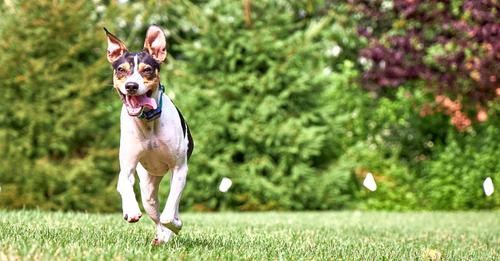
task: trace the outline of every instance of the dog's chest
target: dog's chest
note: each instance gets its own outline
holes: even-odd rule
[[[156,138],[150,138],[150,139],[143,142],[142,146],[146,152],[150,151],[154,151],[161,152],[165,150],[166,150],[167,145],[165,144],[167,143],[166,141],[162,141],[159,139],[155,137]]]
[[[176,160],[177,156],[175,153],[176,149],[174,148],[175,146],[172,141],[155,137],[150,138],[141,142],[142,148],[141,154],[139,161],[148,172],[153,175],[164,175],[166,171],[175,165]]]

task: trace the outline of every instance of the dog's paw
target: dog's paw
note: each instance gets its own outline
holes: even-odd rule
[[[137,201],[128,199],[130,200],[126,201],[125,198],[122,202],[123,218],[126,221],[130,223],[134,223],[138,221],[142,216],[141,209],[139,208],[139,204],[137,204]]]
[[[156,246],[161,245],[169,241],[173,236],[173,232],[160,224],[158,224],[157,227],[157,231],[155,239],[153,239],[152,244],[152,245]]]
[[[134,223],[138,221],[142,216],[142,214],[137,203],[138,202],[131,202],[127,204],[124,204],[123,207],[123,216],[124,220],[130,223]]]
[[[174,218],[164,218],[163,215],[160,218],[160,223],[162,224],[170,230],[177,235],[182,228],[182,223],[180,219]]]
[[[153,246],[159,246],[165,243],[165,242],[157,238],[154,238],[151,243]]]
[[[123,215],[124,220],[130,223],[134,223],[138,221],[139,221],[139,220],[142,216],[142,214],[140,213],[132,215],[126,214]]]

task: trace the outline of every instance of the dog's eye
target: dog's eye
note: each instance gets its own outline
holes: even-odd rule
[[[122,67],[118,67],[117,70],[118,73],[124,73],[127,71]]]
[[[152,68],[150,67],[145,67],[143,70],[144,73],[149,74],[153,72]]]

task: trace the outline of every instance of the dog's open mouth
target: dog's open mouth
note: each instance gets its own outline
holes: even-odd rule
[[[125,105],[128,113],[131,116],[138,116],[143,110],[145,108],[153,110],[157,108],[157,104],[155,99],[151,97],[152,93],[152,90],[149,90],[148,92],[142,95],[128,95],[124,94],[119,91],[122,101]]]

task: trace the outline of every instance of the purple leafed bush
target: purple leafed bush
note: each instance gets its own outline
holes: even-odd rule
[[[489,104],[500,96],[500,84],[498,78],[500,70],[500,2],[492,0],[458,0],[442,1],[400,0],[388,1],[349,0],[354,12],[363,14],[364,23],[359,26],[359,33],[368,39],[368,46],[360,51],[360,60],[365,62],[363,80],[365,87],[370,90],[380,92],[389,88],[397,88],[411,81],[419,81],[436,97],[432,113],[441,112],[450,116],[452,124],[460,130],[465,130],[474,120],[486,121]],[[451,110],[447,104],[441,101],[450,101],[458,105],[456,110]]]

